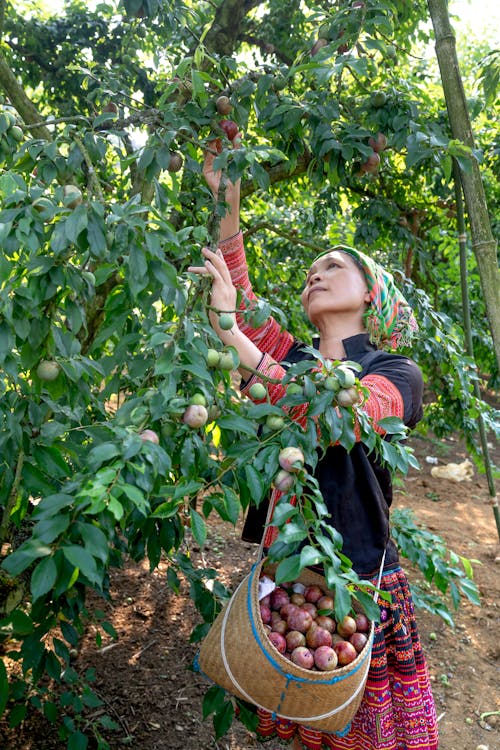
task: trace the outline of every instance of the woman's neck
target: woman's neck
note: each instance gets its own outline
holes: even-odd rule
[[[319,351],[322,356],[329,359],[342,359],[346,357],[346,353],[343,342],[346,339],[359,334],[366,333],[366,329],[362,323],[354,323],[350,320],[350,324],[346,325],[327,326],[323,328],[319,327]]]

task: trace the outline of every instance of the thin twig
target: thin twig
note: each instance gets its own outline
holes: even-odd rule
[[[148,643],[142,648],[134,654],[132,655],[131,660],[134,660],[140,657],[144,652],[157,643],[157,639],[154,639]]]

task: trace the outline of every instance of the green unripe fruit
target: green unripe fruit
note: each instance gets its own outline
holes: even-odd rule
[[[15,126],[17,121],[15,115],[11,112],[8,110],[4,110],[4,112],[3,113],[7,120],[9,128],[10,127]]]
[[[258,400],[262,400],[266,398],[267,394],[267,390],[262,383],[254,383],[249,390],[249,394],[252,399]]]
[[[167,409],[168,412],[173,415],[181,415],[184,411],[186,407],[186,399],[178,397],[174,397],[168,402]]]
[[[224,352],[220,354],[219,364],[219,368],[223,370],[228,371],[235,369],[237,366],[234,359],[233,355],[229,352]]]
[[[50,360],[42,360],[39,364],[36,371],[37,375],[42,381],[51,382],[55,380],[58,376],[60,371],[60,367],[58,363],[54,361]]]
[[[391,58],[395,58],[397,53],[396,50],[395,46],[391,44],[390,44],[386,46],[386,53],[387,57]]]
[[[230,330],[234,325],[234,319],[232,315],[228,313],[224,313],[219,316],[218,321],[219,327],[223,330]]]
[[[297,383],[290,383],[287,387],[286,391],[288,396],[289,395],[303,395],[303,388]]]
[[[23,132],[22,130],[19,126],[15,125],[9,129],[9,133],[15,141],[20,142],[23,138]]]
[[[273,87],[275,91],[279,91],[283,90],[286,86],[287,84],[287,80],[285,76],[281,75],[277,75],[274,79],[273,83]]]
[[[32,202],[32,208],[40,213],[43,219],[52,217],[54,213],[54,205],[47,197],[41,197]]]
[[[206,406],[207,402],[205,396],[201,393],[196,393],[190,398],[189,403],[192,405],[199,405]]]
[[[149,411],[146,406],[141,405],[133,408],[130,414],[129,418],[131,423],[135,426],[142,426],[149,417]]]
[[[371,102],[374,107],[378,108],[383,107],[387,100],[386,94],[382,91],[374,91],[371,96]]]
[[[341,389],[336,395],[336,400],[339,405],[343,407],[349,407],[355,405],[360,400],[360,396],[357,389],[353,387]]]
[[[339,390],[340,384],[338,378],[334,375],[330,375],[325,378],[324,384],[324,388],[329,391],[335,392]]]
[[[220,354],[216,349],[209,348],[207,352],[206,358],[206,362],[209,367],[218,367],[220,358]]]
[[[285,424],[284,418],[276,415],[269,415],[266,420],[266,426],[270,429],[275,431],[279,430],[283,428]]]
[[[329,23],[325,23],[320,26],[320,27],[317,34],[318,38],[319,39],[330,40],[331,34],[330,24]]]
[[[209,407],[208,412],[208,421],[211,422],[215,421],[217,418],[221,416],[221,410],[217,405],[213,404]]]
[[[354,386],[356,377],[354,371],[348,367],[347,367],[341,365],[335,369],[335,375],[343,388],[350,388]]]
[[[79,188],[73,185],[65,185],[63,189],[63,202],[65,206],[71,209],[75,208],[82,203],[82,194]]]

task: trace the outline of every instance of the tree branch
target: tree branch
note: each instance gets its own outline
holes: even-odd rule
[[[264,54],[271,54],[285,64],[289,66],[293,65],[293,60],[280,51],[280,50],[273,45],[250,34],[240,34],[239,40],[258,47]]]
[[[295,166],[291,171],[288,162],[279,162],[274,165],[262,165],[269,175],[271,185],[276,183],[305,173],[312,159],[311,153],[307,150],[298,158]],[[252,180],[246,180],[241,187],[241,198],[247,197],[255,192],[255,186]]]
[[[216,11],[213,23],[205,37],[204,42],[205,47],[210,51],[217,51],[220,56],[232,56],[240,31],[241,22],[248,11],[245,0],[222,0]]]

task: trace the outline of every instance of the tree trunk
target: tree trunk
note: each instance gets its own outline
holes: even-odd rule
[[[7,95],[12,105],[21,116],[28,127],[34,138],[40,138],[49,141],[53,140],[51,134],[48,128],[44,125],[31,126],[32,123],[39,123],[42,118],[31,101],[26,95],[22,86],[20,85],[4,57],[0,53],[0,85]]]
[[[470,171],[459,170],[471,230],[472,246],[478,266],[481,285],[498,365],[500,370],[500,274],[497,261],[497,245],[492,233],[482,178],[477,160],[472,158]],[[428,0],[428,6],[433,25],[436,43],[436,51],[450,124],[453,137],[474,149],[472,129],[456,52],[455,37],[449,20],[447,0]]]

